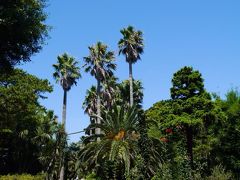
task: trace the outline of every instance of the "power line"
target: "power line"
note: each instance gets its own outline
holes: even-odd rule
[[[78,134],[86,131],[83,130],[81,131],[79,131],[67,134],[68,135]]]

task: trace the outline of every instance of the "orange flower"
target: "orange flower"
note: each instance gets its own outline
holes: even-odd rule
[[[166,138],[164,137],[161,137],[160,140],[161,141],[166,143],[170,141]]]
[[[120,130],[117,135],[114,136],[114,140],[122,140],[123,139],[125,135],[125,131],[124,130]]]

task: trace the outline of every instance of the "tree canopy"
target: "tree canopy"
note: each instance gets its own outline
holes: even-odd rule
[[[38,161],[38,157],[37,155],[38,149],[31,139],[37,135],[37,128],[39,128],[41,118],[47,118],[44,116],[48,116],[46,111],[44,107],[40,105],[39,100],[41,98],[45,98],[44,93],[52,91],[52,87],[47,80],[42,80],[19,69],[15,69],[15,70],[11,72],[10,76],[5,74],[0,74],[0,136],[1,134],[0,143],[0,164],[1,168],[5,173],[12,172],[29,172],[33,173],[38,172],[42,164]],[[34,164],[35,168],[31,168]]]
[[[1,0],[0,3],[0,69],[5,68],[5,69],[16,65],[22,62],[30,61],[30,57],[41,50],[45,39],[48,35],[48,31],[49,27],[46,25],[45,21],[47,17],[46,13],[44,11],[45,4],[45,0]]]

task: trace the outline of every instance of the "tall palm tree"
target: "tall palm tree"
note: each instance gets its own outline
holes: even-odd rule
[[[132,64],[136,63],[140,59],[140,54],[144,53],[143,52],[144,45],[143,43],[143,39],[142,35],[143,35],[141,31],[137,31],[131,26],[126,27],[128,28],[124,28],[120,31],[123,36],[123,38],[119,40],[118,44],[119,50],[119,55],[121,54],[125,55],[126,59],[126,60],[129,64],[129,74],[130,92],[130,106],[133,106],[133,81]]]
[[[62,123],[65,127],[66,119],[67,92],[67,90],[68,92],[75,83],[76,86],[77,82],[75,81],[81,77],[80,70],[81,69],[77,66],[78,64],[78,62],[72,57],[65,53],[62,55],[57,57],[58,61],[57,60],[57,64],[53,64],[55,71],[53,74],[53,76],[56,80],[57,84],[59,81],[64,91],[63,105],[62,118]]]
[[[91,168],[98,164],[108,161],[119,163],[121,164],[125,171],[125,176],[129,175],[129,171],[131,166],[131,162],[133,162],[136,157],[137,151],[137,143],[139,136],[137,132],[138,128],[138,109],[134,106],[127,109],[123,106],[117,106],[116,104],[108,111],[107,111],[104,118],[102,118],[102,124],[92,124],[93,127],[100,127],[104,132],[103,136],[101,141],[96,141],[88,144],[81,150],[80,155],[80,159],[82,163],[86,163],[89,168]],[[86,138],[87,143],[90,140]]]
[[[90,74],[96,78],[97,82],[97,116],[98,114],[97,120],[97,124],[100,124],[101,109],[101,97],[100,99],[101,91],[101,85],[105,80],[113,75],[113,70],[117,69],[116,68],[116,64],[113,62],[114,58],[114,52],[112,51],[108,51],[108,47],[102,43],[97,41],[96,45],[95,45],[88,47],[89,49],[89,55],[90,56],[84,57],[86,64],[85,72],[90,72]],[[96,134],[100,134],[100,130],[98,127],[96,130]]]
[[[65,132],[66,116],[67,96],[67,93],[75,83],[76,86],[77,82],[75,81],[81,77],[80,70],[81,69],[77,66],[78,62],[72,57],[65,53],[62,55],[57,57],[58,61],[57,60],[57,64],[53,64],[55,71],[53,74],[53,76],[56,80],[57,84],[59,82],[62,87],[64,92],[63,102],[62,121],[63,129]],[[64,178],[64,161],[61,168],[60,176],[60,180],[63,180]],[[64,159],[64,154],[62,158]]]

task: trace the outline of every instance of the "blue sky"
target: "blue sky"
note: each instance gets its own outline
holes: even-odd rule
[[[170,96],[169,90],[171,86],[171,79],[174,72],[185,66],[191,66],[195,69],[200,71],[205,81],[205,88],[210,92],[215,92],[222,96],[230,89],[234,87],[239,87],[240,83],[240,10],[240,0],[203,0],[199,1],[187,0],[151,0],[147,1],[131,0],[123,0],[119,1],[107,0],[89,0],[85,1],[81,0],[49,0],[47,9],[48,17],[47,24],[53,27],[49,33],[50,38],[46,40],[46,44],[41,52],[32,57],[32,61],[19,67],[41,78],[48,79],[54,86],[54,92],[48,95],[48,99],[42,101],[43,105],[52,110],[61,118],[63,92],[61,87],[53,80],[52,75],[53,71],[52,64],[56,63],[56,57],[62,53],[66,52],[73,56],[83,65],[83,57],[88,55],[88,51],[87,47],[99,41],[106,43],[110,50],[116,51],[116,60],[118,67],[116,73],[120,80],[124,80],[128,78],[128,66],[123,56],[117,56],[117,43],[121,36],[119,30],[129,25],[133,25],[137,29],[143,31],[145,43],[145,51],[140,62],[134,65],[133,70],[135,79],[142,80],[144,87],[144,100],[143,107],[146,109],[159,100],[168,99]],[[68,95],[67,118],[67,130],[69,133],[81,130],[87,126],[89,122],[88,117],[83,113],[82,104],[86,91],[92,84],[96,84],[95,79],[82,71],[82,78],[78,82],[78,86],[72,88]],[[69,141],[77,141],[80,135],[71,135]]]

